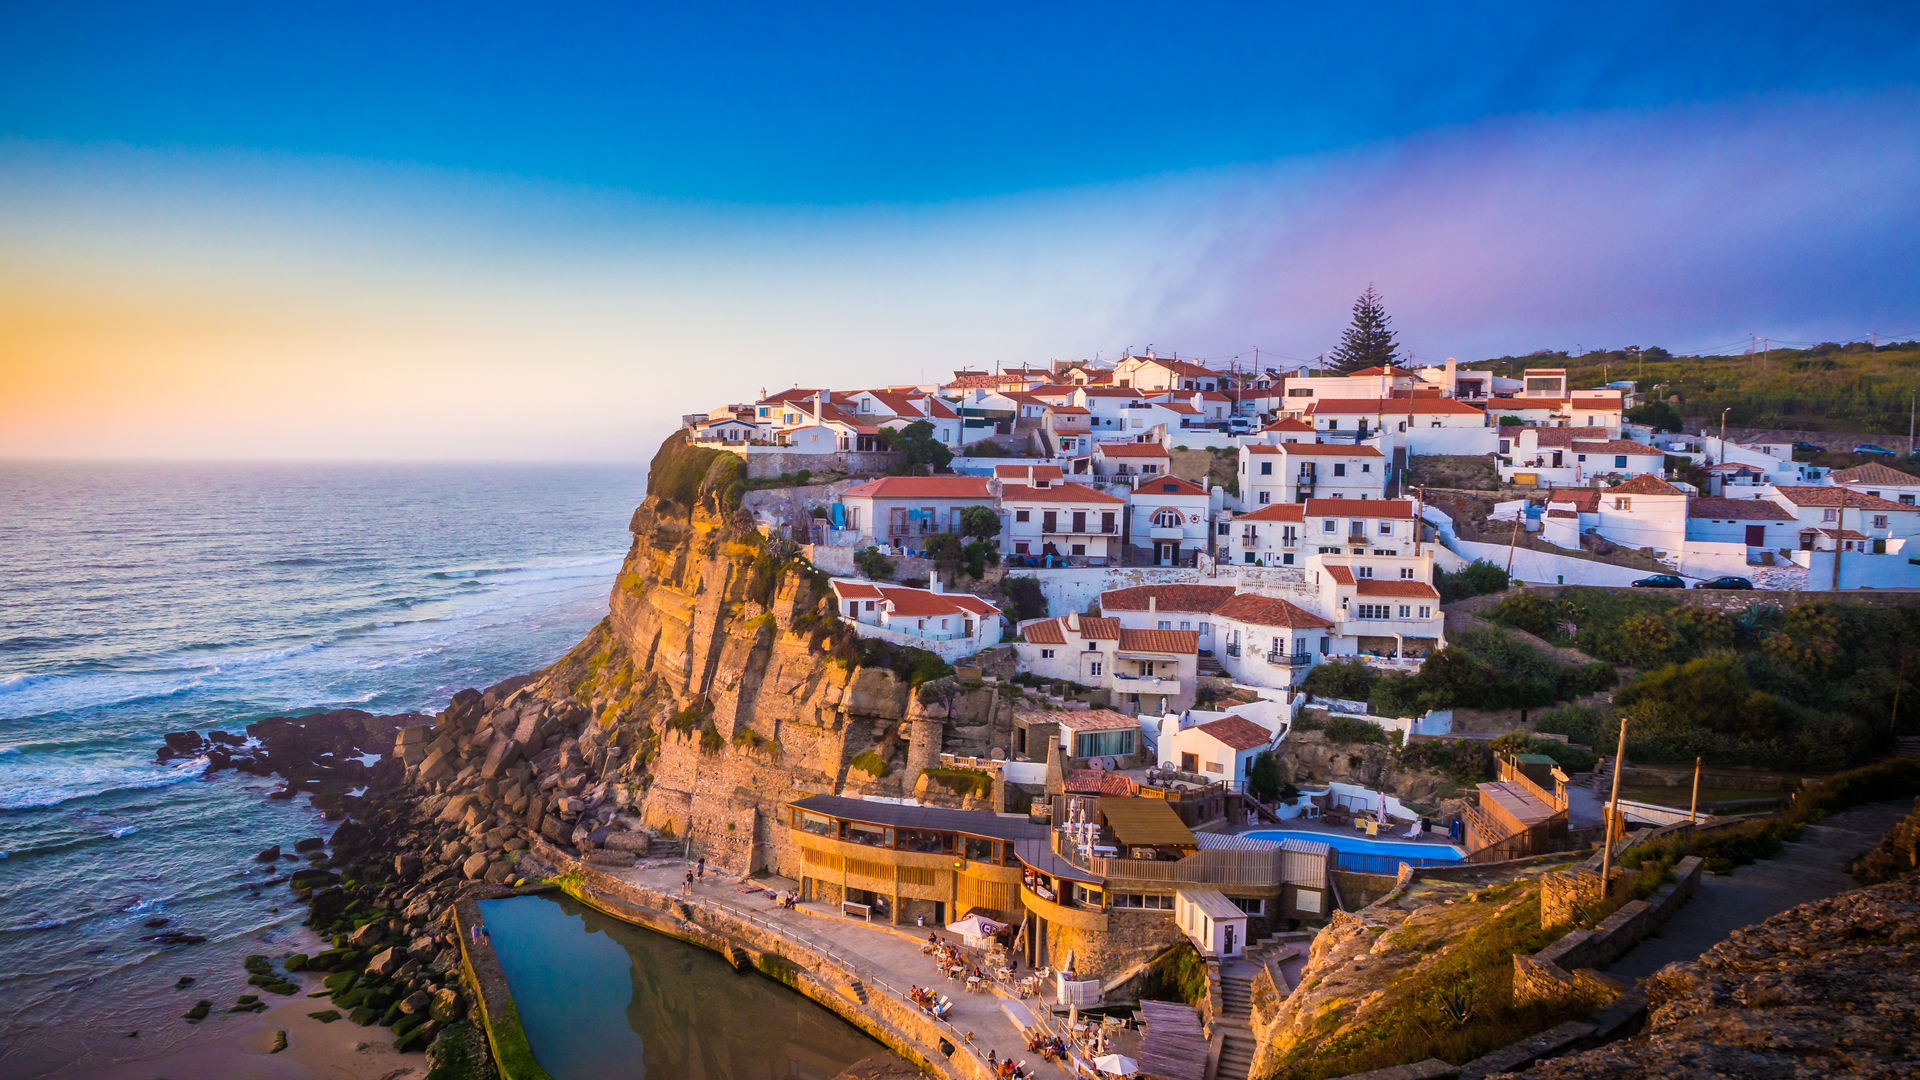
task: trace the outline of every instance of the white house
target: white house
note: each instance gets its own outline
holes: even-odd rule
[[[1237,593],[1234,586],[1179,583],[1136,586],[1106,591],[1099,596],[1103,616],[1117,619],[1121,627],[1129,629],[1190,630],[1195,632],[1199,650],[1210,651],[1214,649],[1212,611]]]
[[[1123,483],[1131,483],[1139,479],[1170,474],[1170,454],[1165,446],[1157,442],[1099,442],[1093,448],[1093,471],[1100,479]]]
[[[1302,541],[1321,554],[1388,555],[1411,554],[1417,540],[1415,509],[1413,500],[1311,498],[1304,505]]]
[[[1086,408],[1070,405],[1053,405],[1045,409],[1042,416],[1042,427],[1050,453],[1060,457],[1078,457],[1089,453],[1093,441],[1090,414]]]
[[[1444,645],[1444,619],[1437,590],[1432,586],[1432,556],[1359,557],[1314,555],[1312,559],[1319,569],[1320,608],[1336,621],[1334,636],[1353,641],[1355,649],[1363,657],[1417,659]]]
[[[1002,636],[1001,609],[987,601],[967,594],[943,593],[937,574],[927,590],[839,578],[831,580],[839,611],[859,635],[931,651],[949,662],[998,645]]]
[[[1113,376],[1113,385],[1151,391],[1185,390],[1190,391],[1216,391],[1220,389],[1221,373],[1191,362],[1149,355],[1143,356],[1127,355],[1115,365]]]
[[[1133,550],[1136,562],[1165,567],[1193,565],[1198,553],[1207,549],[1211,524],[1211,498],[1205,489],[1189,481],[1170,475],[1137,478],[1129,494],[1129,545]]]
[[[1778,551],[1798,546],[1799,525],[1794,515],[1773,501],[1765,499],[1738,499],[1718,497],[1694,497],[1689,500],[1686,511],[1686,540],[1708,543],[1741,544],[1750,549],[1749,556],[1760,551]]]
[[[1052,565],[1112,565],[1118,561],[1123,540],[1122,521],[1126,500],[1071,482],[1042,487],[1002,482],[999,501],[1003,512],[1002,553],[1015,560],[1044,559]]]
[[[1222,514],[1217,527],[1219,561],[1246,565],[1279,566],[1304,565],[1305,503],[1273,503],[1242,514]]]
[[[1240,786],[1248,779],[1252,763],[1261,752],[1271,749],[1276,737],[1264,727],[1238,715],[1227,715],[1171,730],[1161,729],[1156,748],[1159,766],[1205,777],[1210,781]]]
[[[1216,960],[1243,955],[1247,942],[1249,913],[1215,889],[1195,886],[1177,888],[1175,895],[1174,914],[1176,923],[1203,957]]]
[[[1061,679],[1109,691],[1112,708],[1131,715],[1182,710],[1192,705],[1197,678],[1197,632],[1190,630],[1132,629],[1121,626],[1118,618],[1071,615],[1028,621],[1019,628],[1025,640],[1014,647],[1022,669],[1043,678]]]
[[[1795,516],[1799,529],[1799,547],[1811,550],[1832,550],[1840,541],[1855,540],[1864,548],[1877,541],[1920,538],[1920,506],[1909,505],[1855,491],[1846,486],[1781,486],[1772,489],[1771,500]]]
[[[1214,629],[1215,655],[1222,668],[1237,682],[1260,687],[1286,688],[1295,686],[1313,664],[1328,656],[1354,654],[1357,642],[1336,632],[1334,621],[1283,599],[1250,593],[1239,593],[1216,606],[1210,616]]]
[[[1885,499],[1905,505],[1914,505],[1920,501],[1920,477],[1877,463],[1869,463],[1834,471],[1826,478],[1832,483],[1872,497]]]
[[[1403,434],[1418,429],[1445,428],[1483,429],[1487,427],[1487,413],[1471,404],[1443,397],[1407,395],[1393,398],[1328,398],[1316,401],[1305,409],[1303,416],[1317,431],[1363,438],[1386,432]]]
[[[856,535],[861,543],[917,550],[924,546],[927,538],[938,532],[960,532],[961,511],[970,506],[995,506],[997,482],[981,476],[930,476],[880,477],[849,488],[838,498],[845,515],[845,529]]]
[[[1310,497],[1378,498],[1384,493],[1389,463],[1375,446],[1295,443],[1270,444],[1250,443],[1241,445],[1239,457],[1239,498],[1241,510],[1251,510],[1276,503],[1302,502]]]
[[[1503,429],[1501,442],[1505,447],[1498,466],[1502,480],[1524,486],[1577,486],[1605,478],[1661,473],[1664,468],[1664,452],[1636,441],[1606,437],[1604,428],[1592,427]]]
[[[1650,549],[1658,555],[1670,557],[1682,551],[1687,536],[1687,493],[1653,475],[1641,475],[1600,491],[1596,513],[1596,530],[1604,538],[1623,547]]]

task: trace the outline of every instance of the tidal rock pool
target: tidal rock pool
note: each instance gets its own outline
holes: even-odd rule
[[[556,1080],[654,1077],[693,1080],[827,1079],[885,1048],[843,1020],[794,991],[757,973],[742,973],[707,950],[609,918],[563,895],[482,901],[480,907],[536,1059]]]

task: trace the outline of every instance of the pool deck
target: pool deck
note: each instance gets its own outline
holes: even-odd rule
[[[1271,831],[1280,831],[1317,834],[1330,838],[1338,837],[1354,840],[1384,842],[1413,845],[1425,845],[1462,852],[1463,848],[1449,840],[1444,829],[1430,830],[1416,838],[1404,837],[1406,823],[1399,824],[1395,835],[1384,831],[1378,836],[1368,836],[1363,829],[1358,829],[1351,825],[1337,826],[1322,821],[1295,818],[1276,824],[1267,823],[1230,830],[1235,834]]]
[[[1045,1007],[1034,999],[1017,999],[996,991],[967,992],[962,985],[949,982],[937,969],[931,956],[921,952],[928,930],[868,923],[847,917],[820,904],[806,902],[788,910],[761,892],[740,893],[743,884],[778,891],[795,887],[790,879],[758,878],[748,881],[711,871],[692,887],[691,900],[699,905],[747,913],[803,942],[828,944],[835,953],[887,984],[869,986],[870,992],[885,993],[890,986],[903,995],[908,986],[921,986],[946,994],[955,1004],[947,1019],[961,1036],[973,1032],[972,1048],[983,1059],[991,1048],[1001,1058],[1024,1059],[1037,1076],[1069,1078],[1073,1074],[1028,1052],[1020,1025],[1030,1026]],[[684,882],[685,864],[673,862],[645,864],[631,869],[599,868],[622,880],[678,896]],[[957,943],[957,936],[938,930],[941,939]]]

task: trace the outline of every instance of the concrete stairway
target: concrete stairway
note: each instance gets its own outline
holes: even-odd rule
[[[1242,960],[1221,971],[1221,999],[1216,1019],[1216,1028],[1222,1035],[1222,1046],[1216,1076],[1217,1080],[1246,1080],[1250,1071],[1257,1042],[1250,1027],[1253,977],[1257,967]]]
[[[1215,655],[1209,654],[1203,654],[1198,657],[1197,664],[1197,672],[1199,676],[1224,678],[1227,674]]]

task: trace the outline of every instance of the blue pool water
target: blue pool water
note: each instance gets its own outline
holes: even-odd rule
[[[1357,834],[1295,830],[1268,829],[1247,832],[1248,837],[1271,840],[1298,840],[1323,843],[1335,848],[1341,869],[1371,873],[1396,873],[1401,862],[1409,862],[1416,866],[1442,865],[1460,861],[1465,855],[1454,845],[1373,839]]]

